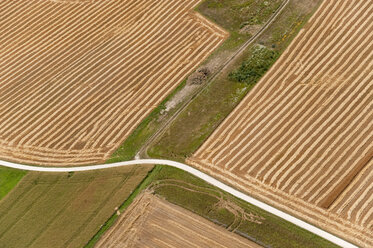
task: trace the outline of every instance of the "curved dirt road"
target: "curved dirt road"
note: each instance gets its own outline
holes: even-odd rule
[[[29,171],[48,172],[76,172],[96,170],[119,167],[140,164],[159,164],[166,165],[178,168],[206,181],[207,182],[247,202],[260,208],[292,223],[317,235],[339,246],[349,248],[355,248],[358,247],[334,235],[301,220],[282,211],[249,196],[227,185],[204,173],[188,165],[174,161],[157,159],[139,159],[141,160],[136,160],[107,164],[77,167],[43,167],[23,165],[15,163],[0,160],[0,165],[11,168]]]

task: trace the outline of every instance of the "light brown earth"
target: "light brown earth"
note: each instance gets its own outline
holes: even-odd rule
[[[15,1],[5,0],[0,2],[0,27],[2,31],[0,35],[0,158],[29,164],[68,165],[96,163],[104,161],[154,108],[226,38],[227,33],[202,17],[192,10],[201,0],[167,0],[89,1],[59,0],[53,1],[25,0]]]
[[[371,189],[373,182],[371,175],[373,147],[373,2],[364,0],[346,1],[330,0],[323,3],[317,12],[273,67],[223,123],[189,160],[189,163],[247,191],[281,208],[291,212],[313,223],[366,247],[373,247],[373,202]]]
[[[228,247],[237,248],[241,247],[249,248],[247,247],[258,248],[260,246],[238,235],[234,234],[219,226],[205,219],[178,206],[172,204],[155,196],[148,192],[145,192],[137,197],[130,207],[123,214],[117,222],[101,239],[95,247],[103,247],[107,248],[114,247],[118,248],[145,247],[176,247],[206,247],[223,248]]]

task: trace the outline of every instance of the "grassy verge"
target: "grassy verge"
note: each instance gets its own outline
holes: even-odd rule
[[[170,202],[183,207],[228,229],[266,247],[338,247],[331,243],[315,235],[277,217],[256,207],[246,203],[216,188],[196,177],[178,169],[165,166],[157,166],[156,173],[152,174],[150,187],[155,193]]]
[[[242,0],[226,0],[222,1],[212,0],[205,0],[195,9],[209,19],[217,23],[230,32],[230,36],[208,59],[205,63],[211,60],[224,61],[225,57],[229,53],[233,52],[252,36],[254,32],[266,22],[281,4],[283,0],[268,1],[268,4],[264,4],[263,1],[255,0],[246,1],[243,5]],[[162,124],[164,120],[168,118],[174,114],[178,107],[182,105],[181,103],[163,116],[162,112],[165,108],[166,103],[176,94],[184,88],[186,84],[186,79],[149,115],[146,117],[136,129],[113,154],[107,163],[123,161],[132,159],[149,138],[157,131]],[[232,87],[237,89],[237,91],[242,91],[242,87],[247,87],[244,85],[237,85]],[[251,26],[255,26],[257,29],[250,29]],[[228,92],[221,91],[223,95]],[[229,85],[229,90],[233,89]]]
[[[154,157],[169,158],[175,160],[182,161],[193,153],[207,138],[211,133],[235,107],[238,103],[264,74],[276,60],[279,54],[277,51],[266,48],[266,46],[252,45],[244,54],[240,61],[240,66],[226,73],[218,80],[209,85],[178,117],[172,124],[165,133],[148,151],[149,156]]]
[[[197,6],[196,10],[212,21],[230,32],[230,36],[227,40],[215,53],[219,53],[223,51],[232,50],[236,49],[257,32],[260,28],[271,16],[281,4],[282,0],[265,1],[259,0],[250,0],[246,1],[238,0],[206,0]]]
[[[283,11],[263,34],[257,39],[256,43],[250,47],[228,68],[197,97],[188,106],[173,122],[164,133],[148,150],[149,157],[166,158],[182,161],[193,154],[218,126],[232,111],[242,99],[265,73],[279,55],[283,52],[316,9],[320,1],[312,1],[311,8],[307,0],[291,0]],[[273,54],[269,60],[267,56],[255,56],[255,47],[259,46]],[[255,66],[256,62],[261,63],[260,67]],[[244,81],[240,76],[247,77]],[[263,60],[270,63],[262,63]]]
[[[230,32],[230,36],[208,59],[205,63],[213,59],[224,60],[227,53],[233,52],[252,36],[252,32],[256,30],[242,31],[243,27],[249,27],[255,20],[255,25],[261,26],[281,4],[282,0],[271,1],[269,5],[263,5],[262,1],[255,0],[245,4],[241,4],[241,0],[220,1],[212,0],[205,0],[195,9],[211,20],[216,22]],[[164,120],[172,116],[179,106],[177,106],[163,116],[161,111],[165,109],[166,103],[174,96],[186,86],[186,79],[147,117],[146,117],[136,129],[113,154],[111,158],[106,163],[110,163],[128,160],[132,159],[149,138],[158,130]],[[225,20],[229,17],[229,21]]]
[[[153,179],[158,173],[161,168],[159,166],[155,166],[148,174],[144,179],[136,188],[131,194],[122,204],[119,208],[118,210],[121,212],[125,211],[126,208],[131,204],[138,194],[139,194],[150,185],[153,181]],[[85,248],[90,248],[94,247],[101,237],[115,222],[119,217],[116,213],[112,213],[114,214],[104,223],[100,229],[91,239],[84,247]]]
[[[145,189],[149,188],[157,195],[172,203],[187,209],[227,229],[266,247],[338,247],[331,243],[273,215],[238,199],[225,192],[218,189],[198,178],[181,170],[167,166],[157,165],[133,192],[130,196],[121,206],[119,210],[122,212],[131,204],[135,197]],[[90,248],[94,246],[102,235],[113,225],[118,218],[118,214],[113,214],[106,222],[96,234],[88,243],[84,248]]]
[[[110,159],[105,162],[111,163],[130,160],[134,158],[136,154],[139,150],[145,143],[155,132],[161,124],[163,119],[161,113],[166,107],[166,103],[176,94],[185,87],[186,81],[184,80],[160,105],[154,110],[153,110],[151,114],[144,119],[141,123],[124,142],[112,155]],[[172,110],[171,112],[167,114],[172,114]]]
[[[0,168],[0,200],[6,196],[18,183],[26,174],[26,172],[25,171],[17,170],[1,167]]]

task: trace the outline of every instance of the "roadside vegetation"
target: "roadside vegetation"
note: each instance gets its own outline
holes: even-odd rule
[[[4,167],[0,167],[0,200],[6,196],[17,184],[23,177],[27,173],[24,171],[6,168]]]
[[[166,103],[176,94],[185,87],[186,81],[184,80],[170,95],[166,97],[166,98],[150,115],[145,118],[135,130],[121,145],[112,155],[111,158],[106,161],[106,163],[111,163],[130,160],[134,158],[136,154],[145,143],[156,131],[160,126],[164,118],[161,113],[166,109]],[[169,114],[173,114],[177,107],[172,109]]]
[[[225,192],[212,186],[204,181],[179,169],[165,166],[157,166],[155,170],[159,172],[153,178],[152,183],[148,186],[156,194],[170,202],[183,207],[224,227],[231,231],[243,236],[266,247],[338,247],[329,242],[284,220],[236,198]]]
[[[227,40],[214,54],[218,54],[223,51],[236,49],[255,34],[272,15],[276,11],[283,1],[284,0],[272,0],[268,1],[258,0],[248,0],[244,1],[240,0],[204,0],[196,9],[196,10],[231,33],[230,36]]]
[[[5,199],[0,200],[0,247],[12,248],[33,247],[83,247],[109,218],[123,202],[147,175],[152,166],[132,166],[128,167],[98,171],[71,173],[41,173],[29,172]]]
[[[229,73],[229,79],[236,82],[245,83],[249,85],[255,84],[268,70],[273,64],[279,56],[279,54],[277,51],[269,49],[264,46],[256,45],[251,48],[251,56],[244,61],[239,68]]]
[[[170,202],[187,209],[231,231],[266,247],[338,247],[331,243],[275,216],[256,207],[244,202],[190,174],[178,169],[166,166],[157,165],[149,175],[123,205],[120,209],[121,212],[125,210],[138,194],[145,189]],[[117,220],[118,216],[115,213],[106,223],[103,227],[84,248],[93,247],[106,230],[108,230]]]
[[[231,33],[229,37],[201,66],[206,67],[212,72],[216,71],[217,64],[221,64],[245,42],[249,39],[259,30],[278,8],[282,4],[283,0],[264,1],[256,0],[245,1],[237,0],[226,0],[222,1],[214,0],[206,0],[196,7],[196,10],[209,19],[217,23]],[[191,99],[186,97],[183,102],[178,103],[175,107],[166,112],[166,103],[173,99],[173,97],[189,86],[186,78],[150,115],[145,118],[142,122],[135,130],[113,154],[113,156],[106,162],[110,163],[127,160],[134,158],[141,148],[148,145],[146,141],[155,134],[168,118],[174,115],[183,104]],[[194,118],[194,114],[198,114],[200,109],[204,112],[204,109],[211,111],[206,118],[212,118],[212,120],[202,121],[207,125],[201,126],[203,130],[213,128],[210,124],[220,121],[222,117],[227,115],[249,90],[251,86],[245,83],[228,81],[219,79],[212,83],[205,91],[212,91],[215,93],[207,96],[204,92],[197,99],[207,97],[206,101],[200,104],[209,104],[201,109],[198,105],[195,112],[191,111],[191,118]],[[208,137],[203,135],[191,143],[189,138],[184,140],[192,147],[195,147],[195,142],[199,144]],[[244,54],[243,58],[238,58],[238,64],[242,62],[246,58],[250,57],[251,47]],[[196,133],[188,124],[179,131],[187,130],[190,134]],[[177,144],[181,140],[177,139],[172,145]],[[276,20],[272,25],[278,25]],[[227,72],[224,79],[228,79]],[[157,155],[155,152],[150,155]],[[174,136],[170,132],[169,135]],[[209,65],[211,62],[213,66]]]
[[[262,35],[258,37],[254,44],[247,49],[230,67],[220,73],[217,79],[209,84],[177,117],[167,128],[163,133],[152,145],[148,150],[148,155],[152,157],[165,158],[182,161],[193,154],[237,105],[241,100],[251,89],[255,84],[265,73],[286,48],[304,25],[312,14],[317,8],[321,1],[291,0],[281,13]]]

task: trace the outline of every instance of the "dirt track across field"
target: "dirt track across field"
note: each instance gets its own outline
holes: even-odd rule
[[[226,38],[227,33],[191,10],[201,1],[199,0],[170,0],[160,1],[152,0],[108,1],[5,1],[0,2],[1,30],[0,43],[0,158],[30,164],[73,165],[103,162],[156,106]]]
[[[120,248],[143,247],[222,247],[230,247],[234,248],[245,247],[259,248],[260,246],[244,238],[230,232],[223,228],[209,221],[178,206],[172,204],[149,193],[145,192],[137,197],[133,203],[122,215],[118,221],[101,239],[95,247],[103,247],[107,248],[116,247]]]
[[[373,202],[370,192],[373,180],[369,180],[372,163],[368,163],[373,155],[373,3],[369,1],[341,1],[333,0],[324,2],[316,13],[274,66],[198,151],[189,159],[189,163],[246,190],[254,189],[261,198],[276,199],[280,207],[288,209],[314,223],[319,222],[330,230],[337,230],[340,235],[356,241],[365,246],[373,246]],[[353,196],[359,193],[363,193],[356,203]],[[343,192],[343,200],[339,199]]]

